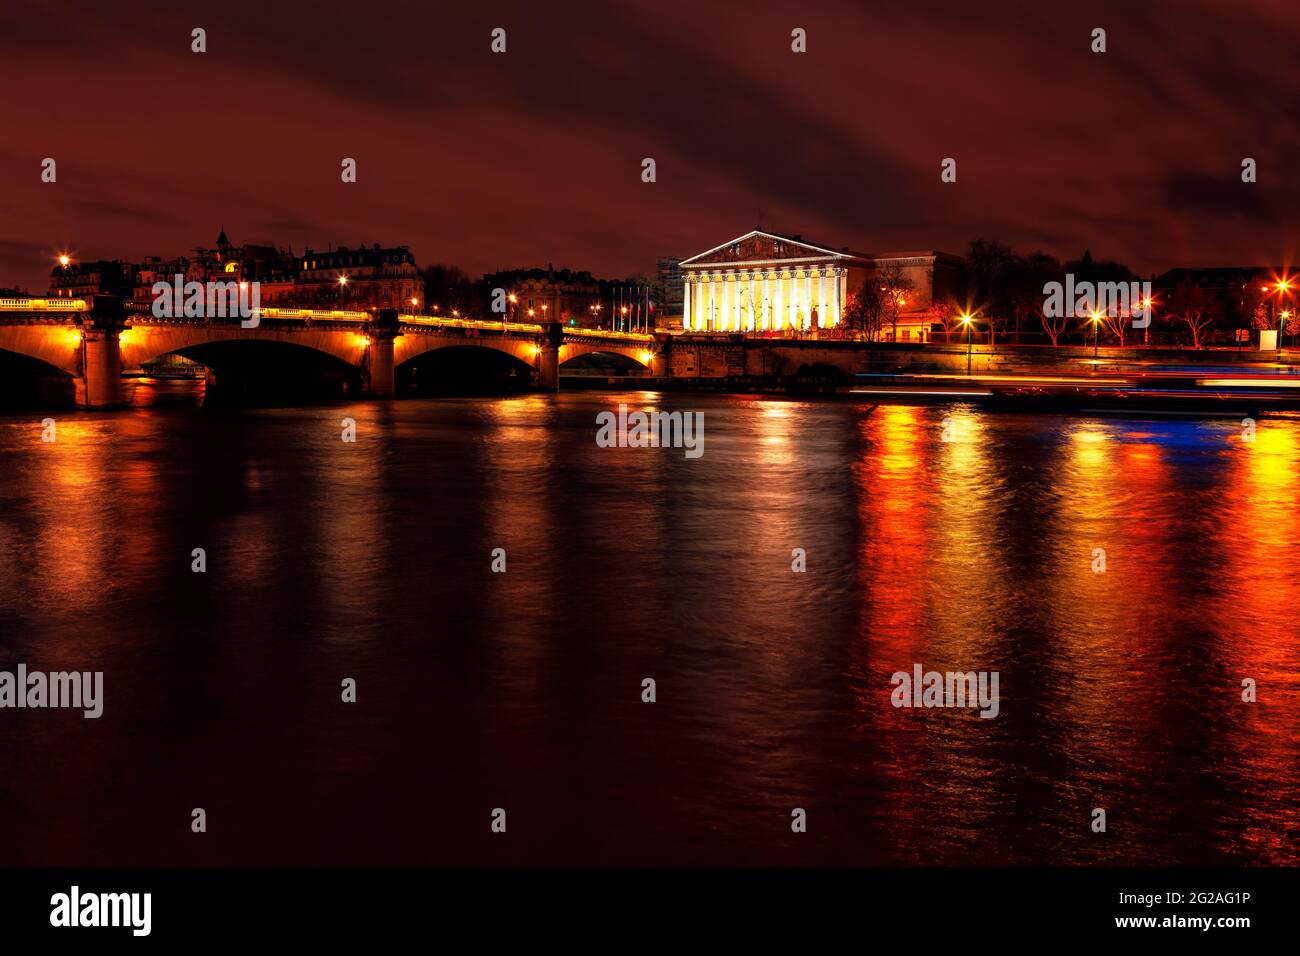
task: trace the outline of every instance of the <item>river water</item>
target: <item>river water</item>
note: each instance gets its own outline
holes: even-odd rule
[[[42,413],[0,416],[0,669],[103,671],[105,712],[97,721],[66,710],[0,709],[0,863],[479,863],[942,864],[955,863],[1300,863],[1300,510],[1300,418],[1262,418],[1251,442],[1239,422],[992,414],[967,405],[919,406],[627,391],[240,410],[149,404],[119,413],[54,413],[57,441],[42,442]],[[704,413],[705,451],[597,447],[596,415],[619,406]],[[892,706],[892,673],[923,670],[998,672],[1000,712]],[[207,833],[191,833],[192,809],[206,810]],[[490,831],[493,809],[506,810],[506,834]],[[793,809],[806,811],[807,833],[791,832]],[[356,421],[356,442],[342,442],[343,418]],[[340,700],[346,678],[356,680],[356,703]],[[206,572],[193,572],[193,548],[205,549]],[[495,548],[505,549],[506,572],[492,572]],[[655,703],[642,702],[644,679],[655,680]]]

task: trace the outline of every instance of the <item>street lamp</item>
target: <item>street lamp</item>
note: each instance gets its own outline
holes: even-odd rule
[[[1149,343],[1149,332],[1153,318],[1151,312],[1153,305],[1153,299],[1148,296],[1141,301],[1146,324],[1143,330],[1144,334],[1143,340],[1144,346]]]
[[[959,318],[966,328],[966,333],[968,350],[967,377],[971,377],[972,347],[971,332],[973,317],[969,312],[960,315]]]
[[[1097,311],[1093,311],[1090,315],[1090,319],[1093,323],[1094,335],[1094,371],[1098,358],[1098,348],[1099,326],[1102,317],[1101,313]]]
[[[1288,277],[1284,277],[1277,280],[1275,291],[1279,299],[1279,304],[1282,295],[1290,293],[1292,286],[1292,280]],[[1283,342],[1287,312],[1280,310],[1277,346],[1279,353],[1283,346]],[[1263,286],[1265,292],[1269,291],[1269,286]],[[1270,303],[1270,309],[1274,308]]]

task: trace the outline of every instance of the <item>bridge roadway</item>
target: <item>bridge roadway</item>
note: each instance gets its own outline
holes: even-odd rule
[[[158,318],[146,307],[133,307],[120,297],[96,295],[91,302],[81,299],[0,299],[0,348],[43,362],[75,380],[78,405],[112,408],[122,400],[122,370],[154,361],[164,355],[218,342],[272,341],[293,344],[331,356],[358,371],[367,394],[386,398],[394,393],[396,367],[432,350],[457,346],[475,346],[503,352],[534,368],[540,388],[558,390],[560,365],[583,354],[595,352],[621,354],[654,374],[666,374],[665,361],[653,335],[571,328],[557,323],[540,324],[484,321],[402,314],[396,310],[352,311],[261,308],[256,327],[245,328],[238,317]]]

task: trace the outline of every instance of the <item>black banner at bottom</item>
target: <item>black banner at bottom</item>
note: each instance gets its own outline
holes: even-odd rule
[[[1260,931],[1274,935],[1294,925],[1294,905],[1300,874],[1296,869],[621,869],[0,869],[0,912],[6,940],[59,937],[85,944],[171,942],[456,940],[602,942],[746,941],[841,945],[845,939],[966,942],[1052,939],[1096,936],[1183,939],[1194,935],[1228,944]]]

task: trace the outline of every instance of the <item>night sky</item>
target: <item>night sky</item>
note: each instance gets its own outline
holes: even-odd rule
[[[0,8],[0,283],[44,292],[52,257],[65,247],[82,259],[180,255],[226,228],[232,240],[304,247],[379,242],[410,245],[419,263],[452,262],[471,272],[553,263],[611,276],[654,272],[656,256],[695,254],[757,226],[870,252],[932,247],[961,254],[975,235],[1072,258],[1086,248],[1146,273],[1177,265],[1294,264],[1300,159],[1300,9],[1294,1],[1211,3],[723,3],[406,2],[6,3]],[[40,162],[47,155],[58,160],[58,184],[40,183]],[[1249,155],[1260,164],[1257,184],[1241,183],[1241,160]],[[958,163],[958,183],[940,183],[940,161],[951,155]],[[341,158],[358,160],[358,184],[340,183]],[[190,30],[207,29],[208,53],[190,53]],[[508,53],[490,53],[490,30],[507,29]],[[658,183],[641,183],[641,158],[657,159]],[[1108,53],[1090,53],[1090,32],[1107,28]],[[808,54],[790,52],[790,31],[807,29]]]

